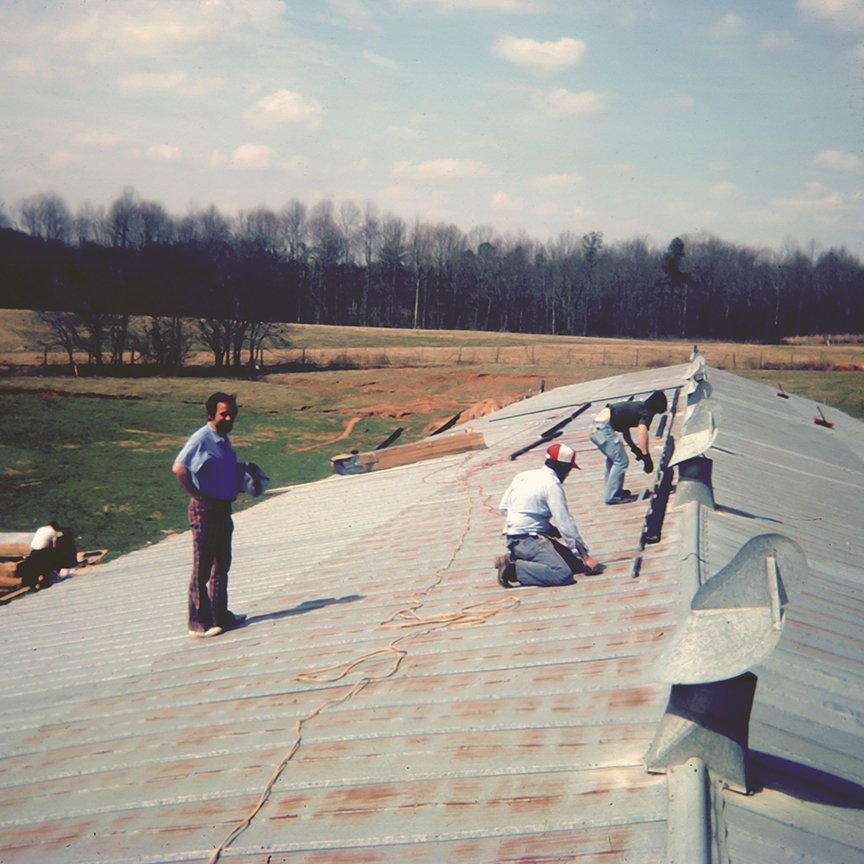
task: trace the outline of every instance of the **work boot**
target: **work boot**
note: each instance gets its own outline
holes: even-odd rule
[[[505,588],[512,588],[514,584],[518,584],[515,565],[515,559],[509,554],[496,557],[493,563],[497,570],[497,580],[500,585]]]

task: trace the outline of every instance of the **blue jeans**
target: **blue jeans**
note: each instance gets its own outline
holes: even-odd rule
[[[544,587],[570,585],[575,583],[572,568],[548,538],[539,536],[528,536],[510,539],[506,544],[516,559],[515,565],[517,578],[521,585]]]
[[[590,427],[589,439],[606,457],[604,500],[607,505],[620,499],[624,481],[625,473],[629,463],[629,459],[622,439],[612,428],[608,422]]]

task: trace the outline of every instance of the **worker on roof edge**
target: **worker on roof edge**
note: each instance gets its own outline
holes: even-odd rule
[[[574,451],[565,444],[555,443],[548,448],[546,461],[542,467],[516,474],[498,506],[506,518],[504,533],[509,554],[495,558],[499,584],[507,589],[515,585],[548,587],[575,584],[574,573],[594,574],[601,572],[602,566],[591,556],[570,513],[562,484],[576,464]]]
[[[667,398],[663,391],[657,390],[645,401],[628,400],[609,404],[596,416],[589,432],[590,441],[606,456],[604,497],[605,504],[614,505],[636,500],[636,496],[622,486],[629,461],[623,442],[627,443],[638,462],[642,460],[644,473],[652,473],[654,469],[648,442],[648,430],[655,414],[663,414],[667,408]],[[633,442],[630,430],[637,429],[637,443]]]
[[[179,483],[190,496],[188,512],[193,542],[193,569],[189,588],[188,611],[188,628],[190,637],[212,637],[240,624],[246,619],[246,614],[234,614],[228,609],[227,592],[228,573],[231,563],[231,541],[233,529],[231,507],[240,490],[237,458],[228,436],[237,415],[236,397],[217,391],[206,402],[207,423],[191,435],[175,459],[172,469]]]

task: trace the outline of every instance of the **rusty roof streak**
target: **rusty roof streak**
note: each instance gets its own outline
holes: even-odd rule
[[[860,625],[864,601],[862,532],[852,530],[864,490],[862,425],[826,408],[833,430],[814,425],[812,402],[776,399],[773,390],[715,370],[708,371],[722,415],[712,456],[717,510],[702,517],[695,534],[672,496],[659,543],[638,548],[648,501],[607,509],[601,505],[603,458],[586,439],[594,407],[564,426],[560,440],[575,448],[580,467],[565,484],[576,522],[606,572],[565,589],[500,589],[491,560],[502,549],[497,503],[514,473],[542,463],[542,445],[512,461],[509,456],[589,401],[599,410],[606,401],[681,385],[686,367],[671,367],[551,390],[472,423],[489,444],[484,451],[296,487],[236,516],[231,606],[250,615],[246,626],[210,642],[192,642],[185,633],[184,610],[191,551],[188,534],[173,537],[3,609],[4,687],[0,710],[0,861],[7,862],[202,862],[254,805],[304,719],[299,747],[252,824],[221,853],[223,861],[406,862],[600,859],[658,862],[666,860],[667,788],[665,776],[646,774],[642,760],[665,708],[669,687],[652,681],[648,672],[690,605],[682,563],[699,554],[703,579],[720,570],[748,538],[765,531],[784,533],[803,544],[811,569],[810,580],[790,607],[780,645],[761,663],[750,738],[764,791],[747,798],[722,790],[725,854],[741,857],[758,838],[800,855],[819,847],[864,858],[864,811],[843,804],[864,781],[864,653]],[[343,680],[317,684],[297,676],[373,653]],[[654,480],[631,464],[627,485],[637,491],[653,488]],[[419,617],[417,628],[381,626],[402,609]],[[390,678],[391,659],[376,653],[395,643],[406,654]],[[454,626],[466,618],[473,604],[491,611],[481,624]],[[826,803],[812,790],[833,783],[837,800]],[[643,555],[639,578],[631,578],[635,556]]]

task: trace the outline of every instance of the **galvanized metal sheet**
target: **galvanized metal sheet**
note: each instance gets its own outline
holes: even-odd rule
[[[366,475],[335,477],[274,496],[236,517],[231,607],[249,614],[246,626],[212,640],[189,640],[183,619],[191,550],[188,535],[177,536],[3,608],[4,688],[0,714],[0,857],[4,861],[203,861],[252,807],[300,733],[300,741],[253,824],[223,851],[222,860],[465,862],[605,857],[643,861],[665,860],[666,780],[646,773],[642,761],[667,702],[668,688],[648,673],[687,611],[681,562],[700,555],[704,579],[717,572],[749,537],[770,530],[800,541],[812,566],[808,587],[789,609],[781,643],[760,666],[750,746],[769,757],[860,784],[862,651],[860,633],[862,549],[848,525],[860,492],[860,458],[839,421],[831,431],[813,425],[805,401],[776,400],[770,390],[709,369],[711,398],[723,401],[723,419],[712,449],[718,511],[702,523],[696,549],[683,549],[685,513],[673,506],[666,513],[660,542],[641,548],[648,500],[609,509],[602,504],[603,457],[586,438],[591,419],[606,402],[681,386],[686,367],[670,367],[547,391],[476,422],[490,449]],[[544,445],[509,458],[588,401],[592,406],[560,430],[582,466],[565,484],[576,522],[606,572],[563,589],[500,589],[491,560],[503,550],[498,500],[516,471],[542,464]],[[837,843],[861,850],[859,817],[846,807],[805,803],[807,826],[788,827],[781,816],[787,797],[771,788],[761,815],[727,804],[728,849],[757,834],[794,850],[841,823],[850,827]],[[630,469],[628,487],[650,492],[658,478]]]

